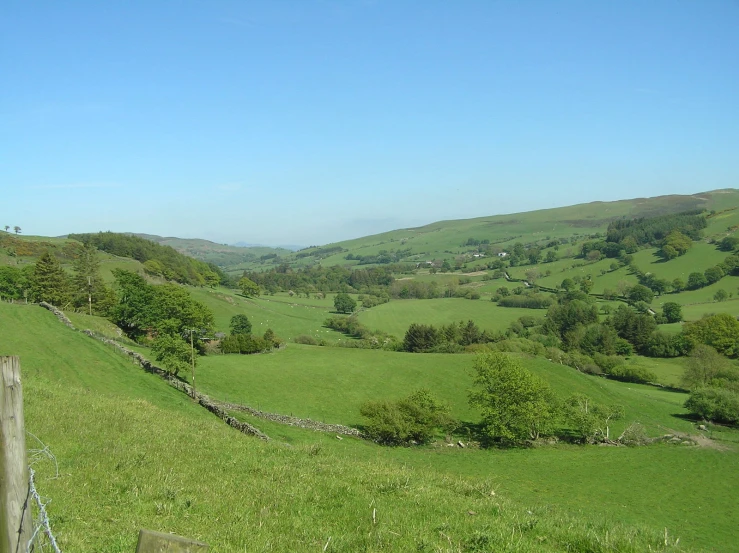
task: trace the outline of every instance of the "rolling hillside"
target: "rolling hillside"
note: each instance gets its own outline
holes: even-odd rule
[[[0,353],[21,355],[27,430],[54,454],[58,467],[47,457],[34,461],[40,493],[54,501],[49,505],[51,524],[62,550],[119,553],[132,551],[140,526],[206,540],[214,551],[297,551],[307,547],[348,551],[469,550],[477,543],[510,551],[593,551],[607,543],[619,551],[676,550],[672,533],[667,547],[663,531],[613,523],[598,514],[589,515],[508,499],[496,474],[469,476],[406,463],[403,450],[397,459],[376,447],[349,439],[343,441],[315,436],[292,447],[261,441],[238,434],[151,375],[144,373],[101,344],[58,323],[50,313],[37,307],[0,304]],[[536,532],[525,531],[526,522],[535,519]]]

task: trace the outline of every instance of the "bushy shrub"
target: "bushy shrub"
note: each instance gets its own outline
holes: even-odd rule
[[[685,404],[685,408],[704,419],[721,423],[736,424],[739,420],[739,393],[731,390],[718,388],[700,388],[693,391]]]
[[[641,383],[655,382],[657,380],[657,376],[651,371],[645,367],[634,365],[624,364],[622,365],[618,365],[609,370],[606,374],[612,378],[626,382]]]
[[[360,413],[368,420],[363,430],[369,438],[384,445],[400,445],[421,444],[429,442],[439,430],[451,430],[456,424],[450,416],[450,409],[447,404],[438,400],[427,390],[419,390],[407,397],[397,401],[366,401],[360,408]]]
[[[244,354],[251,354],[264,352],[273,349],[274,345],[272,341],[268,341],[261,337],[248,334],[235,334],[225,337],[221,341],[221,351],[225,354],[237,353]]]
[[[293,340],[295,343],[307,345],[320,346],[326,345],[325,340],[319,340],[309,335],[303,335],[296,336]]]

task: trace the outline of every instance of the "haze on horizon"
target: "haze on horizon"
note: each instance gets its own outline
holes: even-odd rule
[[[728,0],[702,2],[468,1],[391,2],[382,0],[155,2],[25,2],[10,0],[0,14],[0,181],[2,225],[21,226],[24,234],[56,235],[107,230],[202,238],[221,243],[322,244],[436,221],[524,211],[582,203],[739,187],[739,32],[739,4]]]

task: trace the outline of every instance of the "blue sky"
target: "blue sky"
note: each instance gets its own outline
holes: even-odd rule
[[[585,202],[739,187],[739,1],[618,1],[328,1],[37,1],[5,0],[0,17],[0,225],[21,225],[24,233],[47,235],[106,230],[205,238],[224,243],[318,244],[436,221],[522,211]]]

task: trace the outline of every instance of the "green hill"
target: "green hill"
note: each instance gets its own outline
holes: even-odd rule
[[[301,250],[293,259],[298,264],[319,260],[324,265],[342,264],[357,265],[356,261],[346,259],[347,255],[363,257],[376,256],[383,251],[396,254],[401,251],[400,261],[415,262],[438,259],[452,259],[458,256],[468,256],[468,261],[475,262],[471,255],[477,248],[464,246],[470,238],[489,241],[491,245],[504,249],[517,241],[527,243],[533,241],[544,242],[555,239],[582,236],[604,231],[611,221],[626,217],[649,217],[697,209],[721,211],[739,206],[739,190],[727,189],[689,195],[674,195],[607,202],[597,202],[529,212],[459,220],[442,221],[415,228],[402,229],[361,238],[328,244],[320,247]],[[718,232],[739,223],[739,213],[735,210],[725,214],[711,230]]]
[[[292,447],[260,441],[235,432],[154,377],[143,372],[105,346],[60,324],[50,313],[35,306],[0,305],[0,353],[21,355],[27,430],[54,454],[58,467],[44,456],[33,461],[41,494],[53,500],[48,507],[53,530],[63,551],[132,552],[139,527],[189,536],[208,542],[214,551],[295,551],[310,548],[342,551],[477,550],[481,547],[512,551],[677,550],[666,546],[662,528],[635,530],[597,514],[567,514],[568,510],[510,500],[495,474],[466,476],[432,467],[415,467],[383,450],[348,438],[342,441],[303,432],[310,440]]]
[[[149,234],[135,233],[135,235],[175,249],[179,252],[202,261],[226,268],[238,265],[252,265],[256,266],[283,256],[290,254],[291,250],[261,246],[251,246],[245,247],[220,244],[205,239],[188,239],[173,237],[163,237]]]

